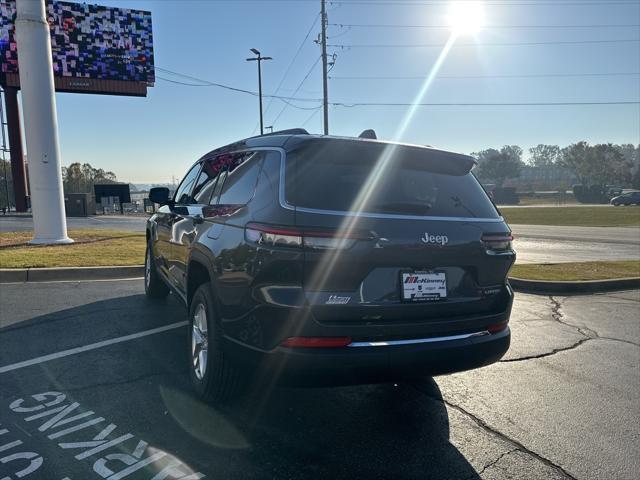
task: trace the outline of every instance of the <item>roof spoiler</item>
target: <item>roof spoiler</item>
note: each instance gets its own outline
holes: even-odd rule
[[[374,130],[372,129],[365,129],[358,137],[358,138],[369,139],[377,139],[377,136]]]

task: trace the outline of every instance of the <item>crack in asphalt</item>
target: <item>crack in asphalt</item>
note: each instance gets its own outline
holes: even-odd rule
[[[476,476],[481,476],[485,471],[494,466],[498,463],[505,457],[515,452],[520,451],[520,448],[516,447],[512,449],[505,452],[500,455],[494,460],[484,466],[480,471],[476,472]],[[471,477],[467,477],[469,478],[469,480],[476,478],[475,475]]]
[[[549,296],[551,303],[551,315],[553,320],[575,330],[584,337],[580,339],[576,342],[568,346],[564,347],[555,348],[548,352],[520,357],[500,360],[500,363],[511,363],[543,358],[551,356],[561,352],[572,350],[577,348],[586,342],[593,339],[600,338],[597,333],[587,328],[582,328],[568,323],[563,320],[564,315],[561,310],[562,306],[561,302],[557,301],[553,296]]]
[[[610,337],[602,336],[596,331],[587,327],[574,325],[566,321],[562,309],[562,302],[552,296],[548,296],[551,303],[551,315],[553,320],[561,324],[573,329],[583,337],[576,342],[566,347],[555,348],[548,352],[520,357],[500,360],[500,363],[511,363],[542,358],[554,355],[558,353],[575,349],[590,340],[606,340],[624,343],[640,347],[638,343],[628,340]]]
[[[510,451],[503,454],[497,459],[486,466],[481,470],[484,471],[491,466],[496,464],[501,458],[515,451],[520,451],[535,458],[547,466],[553,469],[567,479],[572,480],[578,479],[562,467],[556,464],[542,455],[537,453],[525,446],[525,445],[493,427],[479,417],[460,406],[442,398],[435,397],[424,391],[414,384],[411,384],[416,390],[432,400],[440,402],[449,407],[468,417],[482,429],[499,438],[505,442],[511,444],[514,448]]]
[[[569,323],[564,320],[564,315],[561,310],[562,306],[561,302],[557,300],[552,296],[548,296],[552,304],[552,316],[554,320],[562,324],[575,329],[581,334],[586,337],[593,340],[607,340],[620,342],[629,344],[640,347],[638,343],[628,340],[611,337],[602,336],[596,331],[590,328],[582,326],[582,327]]]
[[[586,342],[594,338],[586,337],[581,339],[575,343],[567,347],[556,348],[548,352],[532,355],[521,357],[500,360],[500,363],[511,363],[529,360],[543,358],[554,355],[558,353],[567,351],[572,350],[577,348]]]

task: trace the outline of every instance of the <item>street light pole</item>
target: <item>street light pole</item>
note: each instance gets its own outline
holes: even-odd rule
[[[262,57],[260,52],[256,49],[252,47],[251,52],[257,56],[253,58],[247,58],[246,61],[257,61],[258,65],[259,101],[260,130],[260,135],[264,135],[263,118],[262,93],[262,87],[261,64],[262,60],[272,60],[272,57]]]

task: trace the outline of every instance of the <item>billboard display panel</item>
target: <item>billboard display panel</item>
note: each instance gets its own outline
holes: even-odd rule
[[[50,27],[54,76],[66,80],[63,84],[72,89],[82,90],[83,86],[91,85],[91,80],[112,82],[116,85],[122,82],[137,82],[152,86],[155,81],[154,70],[153,39],[151,13],[146,11],[61,1],[47,1],[47,14]],[[15,79],[19,72],[18,58],[15,37],[16,0],[3,0],[0,4],[0,71],[5,79]],[[57,89],[61,82],[56,82]]]

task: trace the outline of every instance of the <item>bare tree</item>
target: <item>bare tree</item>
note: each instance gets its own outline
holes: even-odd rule
[[[530,157],[528,163],[532,166],[547,166],[555,164],[560,154],[560,147],[556,145],[540,144],[529,149]]]
[[[64,191],[68,193],[93,193],[93,188],[96,183],[117,183],[116,175],[112,172],[94,168],[89,163],[81,164],[77,162],[71,164],[67,167],[63,167],[62,172]]]
[[[523,152],[520,147],[513,145],[505,145],[500,150],[490,149],[471,154],[478,159],[477,175],[481,180],[495,182],[498,187],[501,187],[507,179],[519,177],[521,168],[523,164],[521,157]]]

